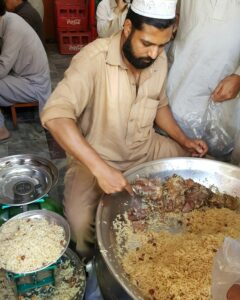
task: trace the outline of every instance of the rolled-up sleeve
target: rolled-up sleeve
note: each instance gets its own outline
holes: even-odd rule
[[[87,50],[83,51],[82,49],[83,53],[78,54],[73,58],[71,63],[69,67],[65,73],[63,80],[59,83],[54,91],[48,100],[41,114],[41,121],[43,126],[45,127],[46,122],[52,119],[61,118],[69,118],[77,121],[77,120],[86,107],[90,100],[93,92],[93,85],[95,73],[94,67],[98,64],[93,62],[89,63],[90,58],[86,54]]]

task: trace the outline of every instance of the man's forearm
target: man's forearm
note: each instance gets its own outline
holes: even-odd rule
[[[203,140],[193,139],[188,138],[181,129],[176,122],[168,106],[166,106],[159,109],[155,120],[156,124],[163,130],[173,139],[177,142],[185,149],[194,156],[198,157],[202,157],[206,154],[208,150],[208,146],[207,145]]]
[[[96,178],[99,186],[104,192],[108,194],[118,192],[123,190],[123,189],[127,190],[132,195],[132,189],[130,185],[123,175],[120,171],[108,165],[89,144],[79,131],[74,121],[74,120],[66,118],[60,118],[47,121],[45,124],[56,140],[68,154],[72,155],[76,159],[85,165]]]
[[[185,142],[187,138],[186,136],[180,128],[177,123],[173,117],[171,110],[170,111],[169,106],[166,106],[159,109],[155,120],[156,124],[164,131],[173,139],[179,143],[180,145],[184,145]]]
[[[61,118],[57,119],[50,120],[46,122],[46,126],[60,146],[69,154],[89,168],[89,169],[95,176],[101,166],[106,164],[105,162],[89,144],[79,131],[74,121],[74,120],[66,118]]]

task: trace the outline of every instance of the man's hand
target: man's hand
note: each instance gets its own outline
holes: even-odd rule
[[[235,284],[228,290],[227,295],[227,300],[240,300],[240,286],[239,284]]]
[[[106,164],[106,165],[97,170],[94,174],[97,179],[98,183],[101,188],[106,194],[110,194],[122,191],[122,190],[126,190],[128,193],[132,195],[133,193],[131,186],[121,172],[114,168]]]
[[[206,154],[208,150],[208,146],[207,145],[203,140],[195,139],[186,139],[186,141],[182,144],[183,148],[184,148],[191,153],[193,157],[202,157]]]
[[[123,0],[116,0],[117,7],[115,8],[114,12],[117,14],[123,12],[127,6],[127,3]]]
[[[222,102],[236,98],[238,94],[240,91],[240,76],[235,74],[228,76],[221,81],[215,89],[212,94],[212,99],[216,102]]]
[[[187,137],[178,125],[173,117],[171,112],[169,108],[169,106],[164,106],[158,110],[155,121],[157,125],[186,150],[191,153],[192,153],[192,156],[198,157],[202,157],[206,154],[208,150],[208,146],[207,145],[204,141],[196,139],[191,139]]]

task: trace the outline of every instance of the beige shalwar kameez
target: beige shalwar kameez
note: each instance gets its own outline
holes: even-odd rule
[[[127,68],[122,59],[120,47],[121,32],[109,38],[105,39],[98,39],[84,48],[73,59],[69,68],[65,73],[65,77],[59,84],[51,96],[45,107],[41,117],[43,125],[48,121],[55,118],[71,118],[75,121],[79,129],[88,142],[107,163],[122,171],[144,162],[160,158],[182,156],[186,156],[187,152],[171,139],[156,134],[153,128],[154,120],[158,109],[169,104],[165,94],[165,83],[167,72],[167,60],[164,52],[159,56],[152,66],[142,71],[138,88],[132,74]],[[87,168],[73,158],[70,158],[70,163],[65,179],[65,191],[64,196],[65,212],[72,229],[73,236],[77,243],[77,250],[84,255],[89,255],[89,249],[94,242],[94,221],[96,209],[102,192],[98,185],[96,180]]]

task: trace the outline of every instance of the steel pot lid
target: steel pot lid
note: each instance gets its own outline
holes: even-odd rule
[[[26,205],[31,203],[45,196],[56,183],[58,179],[58,171],[55,165],[47,159],[36,156],[34,155],[25,154],[21,155],[16,155],[5,157],[0,159],[0,204],[3,204],[11,206],[15,206]]]
[[[240,196],[240,168],[226,163],[200,158],[169,158],[152,161],[139,165],[131,169],[124,173],[129,182],[133,184],[137,177],[156,177],[164,179],[175,174],[179,175],[186,179],[190,178],[199,183],[209,188],[212,186],[218,187],[219,192],[229,194],[233,196]],[[103,258],[108,268],[115,279],[123,288],[132,299],[139,300],[145,299],[139,291],[127,277],[124,272],[119,258],[117,254],[115,229],[113,227],[113,223],[117,217],[123,214],[136,205],[132,197],[126,192],[121,192],[110,195],[103,195],[98,207],[96,219],[96,227],[98,244]],[[111,285],[111,282],[106,283]]]

